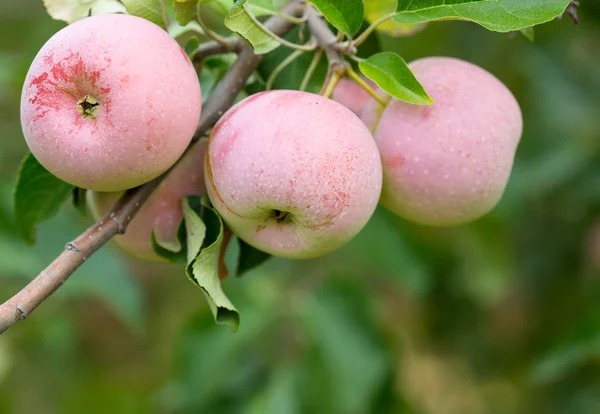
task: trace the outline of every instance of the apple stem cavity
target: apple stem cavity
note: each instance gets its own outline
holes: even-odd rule
[[[279,224],[286,223],[290,221],[291,221],[290,213],[275,209],[275,210],[272,211],[271,216]]]
[[[98,108],[100,104],[99,104],[98,100],[91,96],[87,95],[77,102],[78,111],[84,119],[96,119],[96,113]]]

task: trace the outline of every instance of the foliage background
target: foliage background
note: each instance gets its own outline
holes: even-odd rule
[[[111,245],[93,257],[27,321],[0,336],[0,413],[268,413],[432,413],[437,414],[600,413],[600,239],[592,249],[593,228],[600,225],[600,4],[583,0],[581,26],[562,20],[537,28],[535,45],[518,36],[497,35],[470,23],[448,22],[433,24],[414,37],[403,39],[379,37],[380,46],[399,53],[407,60],[433,55],[455,56],[474,62],[494,73],[514,92],[524,111],[525,131],[508,188],[499,206],[488,216],[471,225],[449,229],[435,229],[412,225],[379,209],[367,228],[345,248],[323,259],[301,262],[276,259],[241,279],[228,280],[224,286],[241,312],[242,324],[237,335],[214,323],[203,297],[177,266],[159,266],[129,260]],[[58,217],[40,227],[37,246],[29,248],[17,238],[12,219],[12,189],[20,160],[26,152],[19,121],[19,93],[29,64],[43,43],[65,24],[49,19],[40,0],[0,1],[0,300],[6,300],[49,262],[88,222],[67,205]],[[294,69],[284,72],[280,87],[303,75]],[[261,69],[269,71],[269,59]]]

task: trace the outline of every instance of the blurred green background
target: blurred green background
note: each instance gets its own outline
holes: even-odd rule
[[[241,313],[241,329],[233,335],[226,326],[216,326],[201,292],[186,279],[181,267],[147,264],[128,259],[110,244],[89,260],[74,276],[27,320],[0,337],[0,413],[54,414],[87,413],[234,413],[263,414],[338,413],[526,414],[600,413],[600,2],[582,0],[580,27],[565,19],[538,27],[534,45],[519,35],[494,34],[470,23],[436,23],[409,39],[378,38],[381,46],[399,53],[407,60],[433,55],[458,56],[488,69],[509,86],[523,107],[525,130],[507,191],[495,211],[472,225],[444,230],[412,225],[380,209],[362,233],[346,247],[322,259],[300,262],[276,259],[240,279],[227,280],[224,287]],[[19,164],[26,151],[19,120],[19,94],[29,64],[44,42],[65,24],[49,19],[40,0],[0,1],[0,300],[8,299],[63,249],[63,245],[91,223],[66,205],[60,215],[40,227],[36,247],[27,247],[16,235],[12,216],[12,191]]]

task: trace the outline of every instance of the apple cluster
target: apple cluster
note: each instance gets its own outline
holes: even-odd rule
[[[185,154],[136,215],[125,233],[114,240],[130,254],[147,260],[160,261],[152,246],[153,237],[163,246],[178,246],[177,234],[182,218],[181,197],[206,194],[231,230],[248,244],[274,255],[291,258],[313,258],[335,250],[351,240],[367,223],[379,203],[402,218],[428,225],[456,225],[475,220],[495,207],[507,184],[522,129],[521,110],[509,90],[494,76],[471,63],[449,58],[429,58],[413,62],[409,67],[436,103],[429,106],[411,105],[388,97],[385,107],[355,83],[343,78],[330,99],[315,94],[292,90],[275,90],[254,94],[240,101],[219,119],[208,140],[201,140]],[[142,184],[164,173],[182,156],[192,140],[201,112],[201,93],[196,71],[184,51],[165,31],[144,19],[125,15],[100,15],[81,20],[61,30],[42,47],[28,72],[22,94],[21,113],[24,136],[34,156],[49,171],[66,182],[88,190],[88,200],[95,218],[104,215],[125,190]]]

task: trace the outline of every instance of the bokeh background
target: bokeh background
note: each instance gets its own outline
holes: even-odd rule
[[[241,328],[235,335],[225,326],[216,325],[200,291],[187,280],[180,266],[147,264],[127,258],[111,244],[92,257],[71,279],[27,320],[0,337],[0,414],[202,413],[295,414],[305,413],[560,414],[600,413],[600,2],[581,0],[581,26],[558,20],[537,28],[535,44],[521,36],[491,33],[473,24],[456,22],[435,23],[411,38],[374,38],[369,47],[381,46],[399,53],[407,60],[433,55],[456,56],[485,67],[509,86],[524,109],[525,130],[508,188],[501,202],[490,215],[470,225],[442,230],[412,225],[380,209],[362,233],[346,247],[322,259],[300,262],[274,259],[240,279],[227,279],[224,287],[241,313]],[[61,251],[63,246],[91,222],[66,204],[59,216],[40,226],[37,245],[29,247],[19,240],[13,224],[12,191],[20,161],[27,150],[19,124],[20,89],[30,62],[47,39],[65,24],[49,18],[40,0],[0,1],[0,301],[9,298]],[[293,80],[304,75],[291,68],[282,75]]]

